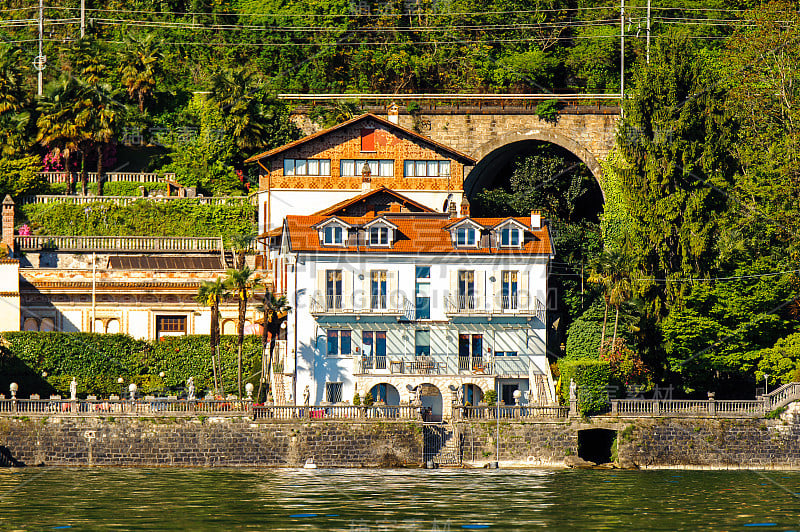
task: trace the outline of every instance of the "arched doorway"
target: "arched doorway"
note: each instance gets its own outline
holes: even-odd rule
[[[434,385],[427,383],[419,385],[419,393],[421,404],[424,409],[430,409],[429,414],[425,417],[426,421],[438,422],[442,420],[443,406],[442,396],[440,390]]]
[[[386,383],[380,383],[374,386],[373,386],[370,392],[375,402],[381,402],[389,406],[398,406],[400,403],[400,398],[398,390],[393,385]]]

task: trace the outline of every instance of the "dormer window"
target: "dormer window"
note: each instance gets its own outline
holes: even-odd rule
[[[506,227],[500,230],[500,242],[501,246],[506,247],[518,247],[520,244],[520,229],[513,227]]]
[[[324,237],[323,241],[325,245],[343,245],[343,227],[336,225],[329,225],[324,228],[323,233]]]
[[[378,226],[380,227],[371,227],[369,230],[369,244],[372,246],[389,246],[389,227]]]
[[[456,246],[476,246],[476,235],[477,231],[471,227],[461,227],[456,230]]]

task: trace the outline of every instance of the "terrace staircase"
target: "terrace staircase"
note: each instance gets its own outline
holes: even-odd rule
[[[423,425],[423,463],[427,464],[430,460],[437,465],[456,466],[461,465],[461,452],[462,438],[458,426],[454,424],[427,423]]]

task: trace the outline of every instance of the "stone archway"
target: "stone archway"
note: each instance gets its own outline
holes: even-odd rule
[[[520,130],[502,135],[482,145],[471,154],[478,162],[464,179],[464,192],[467,197],[472,198],[492,180],[496,168],[505,160],[519,152],[524,145],[539,142],[551,143],[561,147],[573,154],[585,164],[597,181],[605,201],[605,195],[601,184],[602,167],[597,158],[585,147],[581,143],[554,130],[534,127]]]
[[[442,395],[438,387],[429,383],[424,383],[419,386],[419,396],[422,407],[430,409],[430,413],[427,417],[426,421],[442,421],[443,417],[443,400]]]

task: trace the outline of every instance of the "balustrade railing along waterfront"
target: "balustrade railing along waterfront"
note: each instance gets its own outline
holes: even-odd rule
[[[21,251],[47,250],[74,251],[166,251],[197,252],[220,251],[224,248],[222,239],[218,237],[170,237],[148,236],[70,236],[48,235],[15,236],[15,244]]]
[[[78,400],[60,399],[0,399],[0,414],[29,415],[64,415],[99,416],[112,414],[145,416],[159,415],[250,415],[252,408],[252,401],[234,399],[214,400],[193,400],[162,398],[131,401],[122,399]]]
[[[753,417],[765,414],[764,402],[760,400],[674,400],[652,399],[627,399],[623,400],[611,399],[611,415],[615,415],[639,417],[659,416],[670,417],[695,416],[746,417]]]
[[[557,406],[547,406],[503,405],[498,406],[480,405],[478,406],[466,406],[454,408],[454,418],[468,420],[483,420],[496,419],[499,411],[500,419],[515,420],[527,420],[560,418],[567,418],[569,413],[569,408]]]
[[[314,406],[267,406],[253,406],[253,419],[258,420],[273,421],[307,419],[314,420],[374,420],[378,421],[393,420],[420,420],[420,408],[408,405],[394,406],[382,405],[364,406],[342,405]]]

